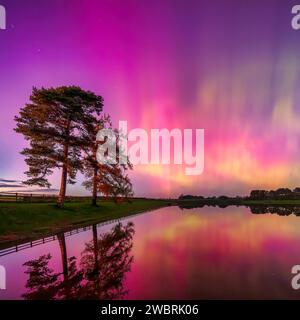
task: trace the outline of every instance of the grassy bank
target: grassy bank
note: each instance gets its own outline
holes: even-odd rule
[[[112,201],[100,201],[98,207],[91,206],[90,201],[86,201],[68,202],[63,209],[57,208],[54,203],[0,203],[0,249],[8,245],[30,239],[35,239],[61,231],[92,224],[128,216],[138,213],[163,207],[168,205],[170,201],[141,199],[136,199],[130,203],[126,202],[117,204]],[[218,206],[223,207],[233,205],[260,206],[300,206],[300,200],[255,200],[225,201],[215,200],[211,201],[203,200],[187,200],[183,201],[173,200],[171,204],[176,204],[184,208],[194,207],[211,206]]]
[[[106,201],[100,202],[98,207],[91,206],[90,201],[66,203],[64,209],[59,209],[52,203],[0,203],[0,248],[10,243],[27,239],[34,239],[49,234],[77,227],[119,218],[137,213],[162,207],[168,204],[166,201],[156,200],[134,200],[130,203],[127,202],[116,204],[112,201]]]

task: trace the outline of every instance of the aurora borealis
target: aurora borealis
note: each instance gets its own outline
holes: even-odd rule
[[[299,105],[300,95],[299,85],[300,81],[300,32],[291,29],[292,7],[298,1],[280,0],[247,1],[231,0],[187,0],[100,0],[73,1],[63,0],[43,1],[0,0],[7,10],[7,30],[0,30],[0,178],[24,180],[25,163],[19,153],[26,143],[21,136],[14,132],[14,117],[28,100],[32,87],[71,85],[78,85],[102,95],[105,101],[104,111],[111,114],[113,121],[127,120],[129,128],[142,128],[148,130],[152,128],[200,128],[205,130],[205,168],[202,175],[193,177],[185,175],[182,167],[177,165],[158,165],[136,166],[131,174],[136,196],[177,196],[181,193],[204,194],[247,194],[252,189],[261,188],[270,189],[284,186],[292,188],[300,185],[299,155],[300,109]],[[69,188],[69,193],[81,194],[81,179],[78,175],[78,184]],[[53,188],[58,187],[58,174],[50,179]]]

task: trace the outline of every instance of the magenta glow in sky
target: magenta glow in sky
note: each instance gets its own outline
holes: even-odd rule
[[[62,0],[42,1],[0,0],[7,13],[7,29],[0,32],[0,177],[8,179],[24,179],[25,163],[19,153],[26,144],[22,137],[14,132],[14,117],[28,100],[32,87],[70,85],[78,85],[102,95],[105,100],[105,112],[110,113],[115,123],[127,119],[129,128],[205,128],[205,168],[202,176],[185,176],[182,166],[137,166],[131,174],[136,195],[161,196],[177,196],[181,193],[207,194],[245,194],[254,188],[276,188],[281,186],[294,187],[300,185],[299,161],[300,103],[300,32],[291,28],[291,10],[296,1],[282,0],[245,1],[233,0],[185,0],[135,0],[100,0],[72,1]],[[82,179],[78,175],[78,184],[68,189],[70,193],[80,193]],[[58,186],[58,175],[50,178],[54,188]]]

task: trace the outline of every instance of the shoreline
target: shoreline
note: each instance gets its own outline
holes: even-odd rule
[[[135,200],[130,203],[126,203],[116,204],[111,201],[99,202],[99,206],[95,207],[91,207],[90,202],[76,202],[71,204],[67,204],[64,209],[58,209],[52,204],[40,204],[42,203],[26,204],[19,203],[15,204],[0,203],[0,228],[2,229],[3,219],[4,221],[7,214],[2,214],[5,209],[20,209],[36,207],[34,209],[47,209],[49,215],[56,213],[55,216],[68,212],[68,220],[59,218],[59,221],[45,221],[38,224],[39,227],[32,225],[30,221],[21,223],[21,221],[17,223],[18,226],[23,225],[23,228],[6,228],[6,232],[0,232],[0,250],[5,249],[9,247],[52,236],[58,233],[67,232],[79,228],[87,227],[94,224],[98,224],[118,220],[132,216],[149,212],[164,207],[171,206],[170,201],[156,200]],[[76,207],[80,212],[76,217],[72,216],[73,211],[69,208]],[[85,216],[84,212],[87,208],[90,210],[90,214]],[[36,219],[39,219],[39,214],[37,214]],[[81,219],[77,219],[79,215]],[[111,209],[111,212],[106,212]],[[16,214],[20,215],[20,212]]]
[[[244,206],[249,207],[254,206],[265,207],[269,206],[280,207],[300,207],[300,200],[234,200],[236,199],[220,200],[195,199],[185,200],[172,199],[164,200],[142,199],[134,199],[131,203],[126,202],[117,204],[110,200],[100,201],[97,207],[91,206],[89,201],[71,202],[66,204],[63,209],[57,209],[53,203],[0,203],[0,250],[13,246],[52,236],[58,233],[65,232],[80,228],[87,227],[91,225],[117,220],[169,206],[176,206],[185,209],[208,206],[223,208],[230,206]]]
[[[234,199],[223,200],[215,199],[198,199],[178,200],[173,202],[175,202],[180,206],[200,206],[198,207],[205,206],[218,206],[222,208],[222,207],[229,206],[270,206],[300,206],[300,200],[252,200],[236,199],[232,198]]]

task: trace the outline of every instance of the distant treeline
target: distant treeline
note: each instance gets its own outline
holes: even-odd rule
[[[200,196],[186,195],[180,195],[178,198],[178,200],[188,200],[211,201],[215,201],[220,200],[218,201],[236,200],[241,200],[245,198],[237,196],[235,197],[231,197],[223,195],[216,197],[217,196],[207,197]]]
[[[183,200],[216,201],[227,201],[256,200],[300,200],[300,186],[292,190],[288,188],[280,188],[276,190],[252,190],[249,196],[243,197],[238,196],[234,197],[224,196],[226,195],[218,196],[208,197],[189,195],[183,195],[183,194],[178,197],[179,200]]]
[[[254,200],[289,200],[300,199],[300,188],[298,187],[293,190],[292,190],[288,188],[280,188],[276,190],[266,191],[268,190],[253,190],[251,191],[249,199]]]

